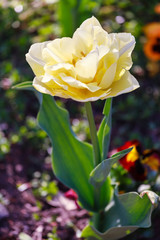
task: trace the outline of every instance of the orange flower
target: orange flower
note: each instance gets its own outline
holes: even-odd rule
[[[154,9],[155,13],[160,14],[160,3],[158,3],[155,7]]]
[[[154,22],[147,24],[143,29],[145,34],[147,37],[148,38],[155,38],[160,37],[160,23],[158,22]]]
[[[141,146],[140,142],[136,140],[131,140],[133,141],[128,141],[122,146],[117,149],[117,151],[121,151],[128,148],[133,147],[133,148],[129,153],[119,160],[120,163],[123,167],[125,169],[129,172],[133,179],[134,179],[137,181],[143,181],[146,179],[147,173],[144,167],[141,163],[140,160],[141,150]]]
[[[151,149],[146,149],[148,150],[144,150],[143,155],[142,163],[148,165],[150,169],[155,170],[153,171],[158,171],[160,167],[160,155],[159,151]]]
[[[144,51],[146,56],[150,59],[154,61],[156,61],[160,60],[160,38],[156,38],[158,39],[152,39],[148,40],[148,41],[144,46]]]
[[[140,142],[136,140],[131,140],[133,141],[128,141],[122,146],[117,149],[117,151],[121,151],[131,147],[133,147],[132,151],[131,151],[126,155],[122,158],[120,160],[121,165],[127,170],[129,171],[131,167],[135,165],[135,161],[139,159],[139,152],[140,146]]]
[[[148,40],[144,46],[144,51],[146,56],[150,59],[154,61],[156,61],[160,60],[160,23],[158,22],[152,22],[154,23],[147,24],[144,28],[144,32]]]
[[[133,179],[137,181],[142,181],[146,180],[149,173],[153,171],[157,171],[156,172],[160,169],[160,153],[158,150],[152,149],[147,149],[143,151],[142,150],[140,142],[136,140],[131,140],[133,141],[128,141],[122,146],[117,149],[117,151],[120,151],[126,149],[130,147],[134,147],[133,148],[129,153],[119,160],[120,163],[123,167],[125,169],[129,172]]]

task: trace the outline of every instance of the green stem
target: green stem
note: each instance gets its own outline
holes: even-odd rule
[[[94,167],[95,167],[101,162],[101,158],[99,144],[97,134],[94,118],[91,104],[90,102],[86,102],[85,105],[86,110],[87,114],[87,116],[89,124],[90,131],[91,137],[91,141],[93,146],[94,162]]]
[[[89,124],[91,139],[93,147],[94,163],[94,167],[96,167],[100,162],[101,164],[101,157],[99,143],[97,135],[97,133],[94,118],[91,103],[86,101],[85,106],[87,114],[87,116]],[[98,212],[95,212],[93,215],[92,222],[93,220],[93,225],[96,229],[100,231],[103,225],[103,219],[104,211],[102,210]],[[94,192],[95,208],[99,205],[100,191],[102,189],[98,188],[94,188]]]

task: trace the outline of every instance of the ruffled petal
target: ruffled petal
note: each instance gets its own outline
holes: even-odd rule
[[[65,37],[61,39],[56,39],[50,42],[47,46],[48,52],[51,51],[51,53],[53,53],[53,57],[54,59],[54,55],[58,57],[59,58],[61,62],[72,62],[73,58],[73,57],[75,54],[75,48],[73,39],[68,37]],[[52,54],[50,55],[52,56]]]
[[[47,65],[44,66],[45,72],[53,76],[57,76],[62,73],[70,76],[75,77],[75,70],[72,64],[66,63],[59,63],[57,64],[49,66]]]
[[[42,93],[43,93],[47,94],[52,95],[52,92],[50,90],[42,81],[43,76],[38,76],[40,77],[35,77],[33,81],[33,87],[38,91]]]
[[[44,74],[44,69],[43,69],[45,62],[42,56],[42,52],[45,47],[46,47],[49,42],[45,42],[41,43],[36,43],[31,46],[28,53],[26,55],[26,59],[29,64],[31,67],[33,71],[36,76],[40,76]]]
[[[93,47],[93,38],[92,34],[85,30],[83,30],[79,28],[79,29],[76,30],[73,36],[73,40],[75,45],[75,49],[76,53],[75,56],[79,58],[82,57],[86,56],[92,49]]]
[[[96,50],[91,52],[88,55],[81,60],[77,61],[75,68],[77,79],[81,81],[86,83],[91,82],[94,78],[97,70],[98,62],[98,51]]]
[[[94,92],[98,91],[100,89],[99,85],[98,87],[95,83],[92,83],[86,84],[80,81],[79,81],[76,79],[69,76],[64,76],[60,75],[62,80],[70,86],[77,89],[88,89],[89,91]]]
[[[108,68],[103,77],[99,85],[102,89],[106,89],[110,86],[111,86],[112,83],[115,77],[115,76],[117,65],[116,61],[115,63],[114,63]]]
[[[117,33],[119,34],[114,34],[117,39],[117,40],[119,47],[119,58],[117,62],[117,65],[116,76],[114,80],[114,81],[118,81],[123,75],[125,72],[131,68],[132,64],[131,54],[135,46],[135,40],[134,36],[133,36],[129,33]]]
[[[138,88],[139,86],[139,85],[138,81],[134,78],[135,77],[128,72],[130,71],[126,71],[125,73],[120,80],[113,83],[110,88],[111,88],[111,91],[109,95],[107,96],[109,97],[113,97],[126,93],[130,92]]]
[[[93,16],[90,18],[89,18],[83,22],[80,26],[81,29],[85,29],[90,25],[94,26],[98,26],[102,28],[98,20]]]

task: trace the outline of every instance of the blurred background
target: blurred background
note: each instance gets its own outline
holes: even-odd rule
[[[114,166],[111,174],[112,180],[119,184],[119,192],[136,191],[140,192],[145,189],[153,190],[159,194],[160,190],[160,82],[160,0],[149,1],[145,0],[136,0],[132,1],[126,0],[57,0],[0,0],[0,7],[0,240],[18,239],[22,240],[41,239],[56,240],[79,239],[81,231],[91,215],[77,206],[76,197],[72,192],[67,194],[69,189],[61,184],[54,176],[51,165],[51,145],[46,133],[39,128],[36,121],[39,105],[34,93],[30,91],[20,91],[12,89],[13,85],[26,81],[32,81],[34,76],[25,59],[25,55],[31,44],[54,39],[58,37],[71,36],[77,27],[87,18],[93,15],[98,18],[104,29],[108,32],[130,32],[136,37],[136,45],[133,55],[133,66],[131,72],[138,80],[141,87],[134,92],[117,97],[113,100],[113,119],[110,151],[114,152],[134,145],[134,149],[128,158],[123,158],[118,165]],[[83,104],[69,100],[56,98],[57,104],[68,109],[73,129],[81,140],[90,141],[89,129]],[[145,231],[139,230],[128,238],[136,240],[160,240],[160,234],[160,212],[158,208],[153,217],[153,226]],[[101,113],[105,102],[101,100],[93,103],[94,112],[97,129],[102,117]]]

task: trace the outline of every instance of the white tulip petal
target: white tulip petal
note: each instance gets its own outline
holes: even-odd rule
[[[130,92],[138,88],[139,87],[139,83],[138,82],[134,77],[134,76],[129,73],[129,71],[126,71],[125,73],[120,80],[113,83],[111,87],[111,94],[110,92],[109,97],[112,97],[120,95],[126,93]]]
[[[43,49],[52,41],[45,41],[47,42],[40,43],[36,43],[31,46],[28,53],[32,56],[31,57],[38,59],[42,61],[43,61],[42,57],[42,53]]]
[[[87,25],[98,26],[102,28],[98,20],[93,16],[92,17],[86,20],[81,24],[80,28],[83,29],[87,28],[89,26]]]
[[[67,73],[72,75],[75,76],[75,70],[72,64],[66,63],[57,63],[59,64],[51,65],[52,66],[45,65],[44,67],[45,71],[49,73],[50,74],[57,75],[61,73]]]
[[[88,89],[89,91],[94,92],[98,91],[100,88],[101,87],[96,86],[95,83],[92,83],[86,84],[80,81],[76,80],[76,79],[71,77],[65,76],[60,75],[62,80],[70,86],[77,89]]]
[[[135,42],[135,40],[134,36],[130,33],[116,33],[118,39],[120,40],[121,44],[120,48],[121,47],[124,47],[122,45],[126,45],[125,44],[134,40]]]
[[[120,57],[132,47],[133,48],[135,44],[135,41],[134,40],[132,41],[127,44],[122,48],[120,49],[119,53]]]
[[[98,58],[99,62],[106,54],[107,56],[107,54],[109,51],[110,50],[108,46],[102,45],[97,47],[99,54],[99,60]]]
[[[64,62],[64,61],[71,62],[73,58],[73,55],[75,55],[75,50],[74,43],[73,39],[65,37],[61,39],[56,39],[51,42],[47,45],[47,47],[53,54],[57,56]]]
[[[75,69],[77,78],[83,82],[87,83],[92,81],[93,80],[97,70],[98,60],[98,51],[96,50],[91,52],[88,55],[81,60],[77,61],[76,66],[75,64]]]
[[[61,48],[66,60],[67,61],[72,62],[73,58],[73,57],[75,54],[75,43],[73,39],[71,38],[64,37],[63,39],[62,37],[61,44]]]
[[[43,68],[45,63],[42,56],[42,52],[43,50],[49,42],[46,42],[42,43],[36,43],[31,46],[28,53],[26,55],[26,59],[27,61],[31,67],[35,75],[38,76],[42,75],[44,72]]]
[[[88,91],[95,92],[101,89],[102,88],[96,85],[98,84],[94,82],[93,83],[89,83],[87,84],[87,88],[90,90]]]
[[[61,89],[68,90],[68,86],[65,84],[64,83],[61,79],[57,78],[52,75],[45,73],[45,74],[41,80],[42,83],[45,84],[46,88],[47,86],[49,90],[55,91],[57,89]]]
[[[102,89],[107,89],[112,83],[114,79],[116,71],[117,65],[116,61],[115,63],[114,63],[108,68],[103,77],[102,80],[99,85]]]
[[[33,58],[28,54],[26,54],[26,59],[29,64],[31,67],[33,71],[36,76],[40,76],[44,74],[44,70],[43,68],[45,63],[38,60],[39,59]]]
[[[87,31],[79,29],[77,29],[73,36],[73,39],[75,47],[76,55],[79,57],[81,57],[87,54],[91,51],[93,44],[93,36]]]
[[[53,95],[51,91],[47,88],[45,84],[43,84],[42,80],[43,76],[39,76],[41,77],[35,77],[33,81],[33,85],[36,90],[42,93],[49,94],[49,95]]]
[[[113,33],[115,34],[110,34],[110,36],[112,36],[113,38],[113,36],[117,39],[118,47],[118,48],[120,52],[120,56],[126,55],[127,56],[131,56],[131,54],[134,48],[135,44],[135,40],[134,36],[133,36],[129,33]]]
[[[58,56],[52,51],[48,48],[44,48],[42,54],[43,58],[45,61],[46,63],[47,61],[47,65],[51,65],[64,62],[63,59],[62,59]]]
[[[100,99],[104,99],[109,95],[110,91],[109,89],[109,91],[104,93],[104,92],[101,94],[97,96],[89,97],[87,99],[87,95],[86,98],[79,100],[78,101],[83,102],[96,101]],[[78,100],[75,98],[76,99],[72,98],[77,101]]]
[[[48,94],[52,96],[58,96],[64,98],[69,98],[68,94],[66,94],[66,89],[63,88],[59,85],[61,84],[57,85],[54,81],[50,81],[52,82],[52,85],[49,86],[42,82],[41,79],[42,78],[37,77],[35,79],[34,77],[33,84],[34,88],[38,91],[42,93]]]
[[[116,74],[114,81],[119,81],[120,79],[126,71],[127,70],[129,70],[130,69],[132,65],[132,61],[131,57],[127,57],[124,55],[123,55],[118,59],[117,63],[117,67]]]
[[[101,96],[95,97],[91,97],[83,99],[77,100],[80,102],[89,102],[96,101],[106,96],[106,94],[102,94]],[[77,101],[76,97],[75,99],[74,97],[73,100]]]
[[[103,27],[95,26],[93,28],[93,37],[95,41],[96,46],[105,46],[109,48],[110,46],[110,41],[109,34],[105,31],[101,28]]]

